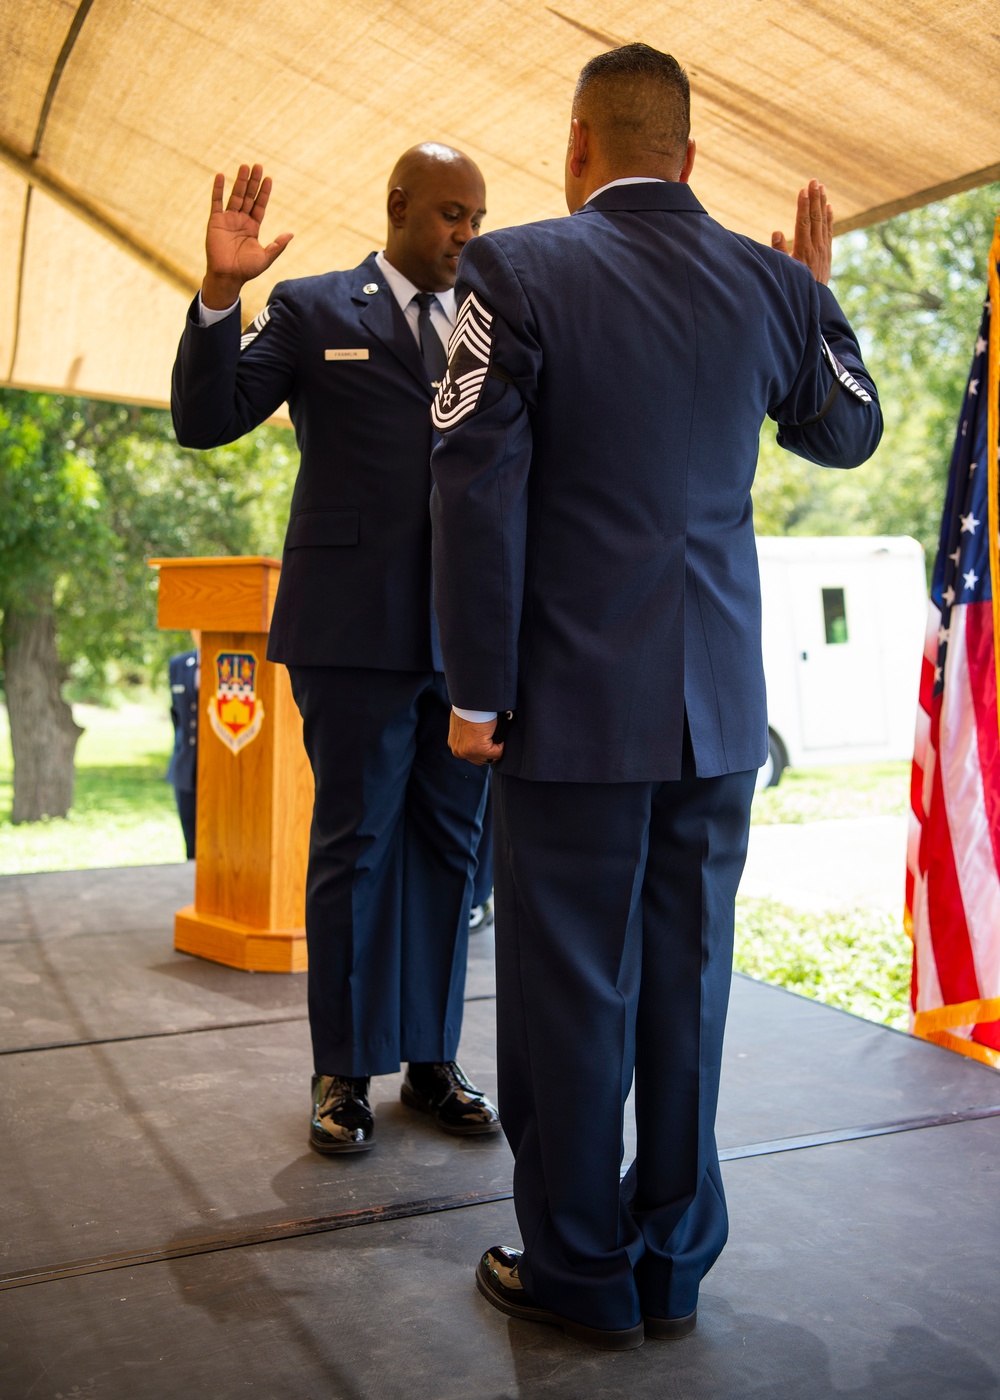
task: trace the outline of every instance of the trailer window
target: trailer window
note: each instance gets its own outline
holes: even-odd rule
[[[822,588],[822,596],[826,644],[839,644],[848,642],[848,635],[844,588]]]

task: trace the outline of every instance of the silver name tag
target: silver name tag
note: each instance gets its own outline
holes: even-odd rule
[[[369,350],[365,347],[355,349],[326,349],[324,355],[325,361],[366,361],[369,357]]]

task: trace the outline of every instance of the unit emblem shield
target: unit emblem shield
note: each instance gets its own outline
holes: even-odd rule
[[[215,657],[216,677],[216,692],[209,698],[207,710],[209,722],[213,731],[233,754],[239,754],[260,732],[264,719],[264,708],[262,702],[256,695],[255,683],[258,664],[256,656],[249,652],[220,652]]]

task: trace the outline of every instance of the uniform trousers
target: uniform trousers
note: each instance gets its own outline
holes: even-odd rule
[[[396,1072],[402,1061],[441,1062],[455,1059],[461,1030],[472,888],[485,794],[485,773],[453,756],[447,746],[450,707],[443,674],[351,668],[289,666],[292,690],[303,719],[305,745],[316,783],[306,888],[309,1013],[316,1073],[357,1077]]]
[[[487,783],[487,797],[483,815],[481,840],[477,852],[477,864],[472,899],[473,906],[483,906],[491,897],[494,883],[493,872],[493,837],[492,796],[489,783]]]
[[[499,1111],[515,1158],[514,1201],[524,1249],[519,1275],[536,1303],[589,1326],[620,1330],[637,1325],[641,1316],[684,1317],[696,1307],[700,1282],[725,1245],[728,1223],[714,1134],[722,1046],[731,977],[735,897],[745,858],[755,772],[697,778],[688,733],[679,781],[613,784],[534,782],[494,773]],[[634,1076],[638,1155],[621,1183],[624,1108]]]
[[[196,821],[197,799],[196,790],[189,790],[174,786],[174,793],[186,849],[186,859],[190,860],[195,858],[196,852]]]

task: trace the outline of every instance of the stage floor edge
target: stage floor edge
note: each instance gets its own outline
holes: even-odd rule
[[[256,1394],[279,1400],[357,1400],[417,1393],[435,1400],[529,1397],[683,1400],[1000,1400],[1000,1075],[950,1052],[743,977],[735,979],[718,1128],[732,1225],[729,1246],[704,1284],[695,1336],[618,1355],[591,1352],[549,1327],[508,1320],[474,1290],[473,1266],[484,1247],[519,1240],[511,1197],[511,1157],[503,1140],[448,1140],[398,1102],[399,1075],[374,1082],[379,1140],[371,1153],[338,1161],[307,1149],[309,1064],[304,977],[247,974],[173,951],[173,912],[191,900],[191,866],[0,877],[0,1178],[3,1182],[3,1256],[0,1260],[0,1396],[5,1400],[150,1400]],[[471,940],[462,1064],[487,1090],[495,1090],[492,941],[489,929]]]

